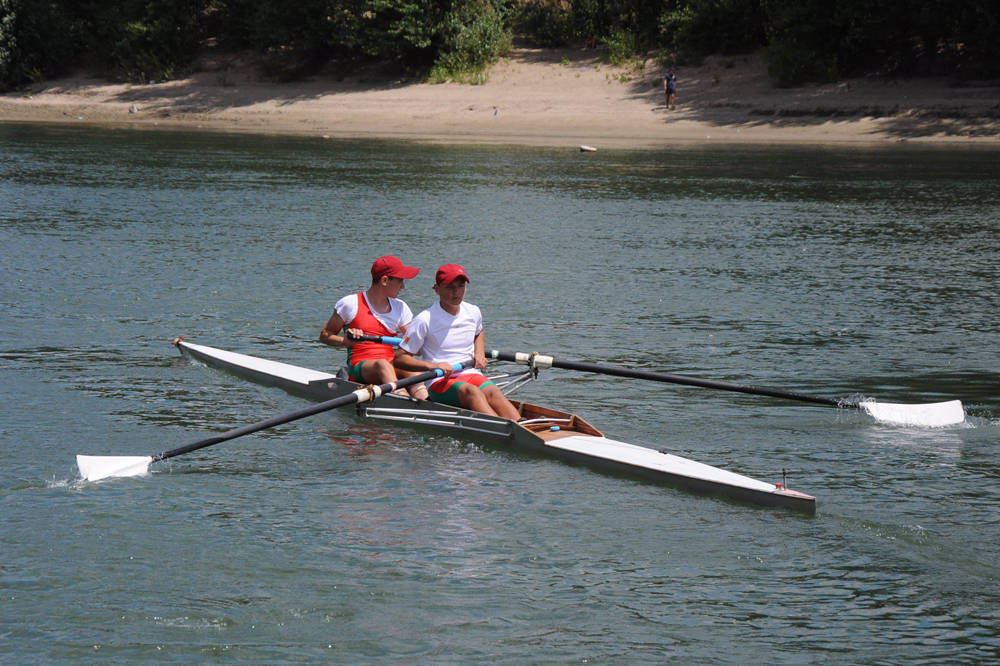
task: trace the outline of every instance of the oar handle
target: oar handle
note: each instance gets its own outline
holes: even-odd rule
[[[487,353],[487,358],[541,367],[551,367],[678,384],[768,396],[834,406],[857,407],[858,403],[845,402],[828,398],[763,387],[730,383],[689,376],[661,373],[615,366],[583,362],[557,360],[551,356],[525,352],[512,353],[493,350]]]
[[[391,346],[397,346],[402,343],[402,338],[391,336],[383,336],[367,335],[355,336],[348,333],[348,337],[352,340],[360,342],[371,342],[390,345]]]
[[[252,433],[347,405],[372,401],[383,395],[404,387],[431,380],[444,375],[444,371],[440,367],[436,369],[385,384],[365,386],[351,393],[292,412],[233,429],[205,439],[152,456],[154,462],[177,456]],[[474,363],[470,360],[463,363],[452,364],[455,372]]]

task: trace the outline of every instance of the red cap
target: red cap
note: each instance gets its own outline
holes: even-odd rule
[[[404,265],[401,260],[394,256],[390,255],[386,255],[378,258],[372,263],[371,272],[373,280],[377,280],[384,276],[406,279],[412,279],[418,274],[419,268],[412,267]]]
[[[436,284],[450,284],[458,278],[463,278],[466,282],[470,281],[463,267],[457,264],[447,264],[440,267],[436,274]]]

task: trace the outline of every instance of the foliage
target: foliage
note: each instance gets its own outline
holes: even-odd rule
[[[804,0],[800,3],[793,0],[767,0],[766,5],[768,47],[767,52],[769,75],[780,85],[792,85],[804,80],[818,78],[825,68],[824,59],[833,56],[829,52],[834,20],[826,11],[815,17],[817,0]]]
[[[482,83],[485,79],[485,71],[488,65],[509,51],[512,41],[511,33],[505,24],[504,11],[487,0],[472,0],[459,4],[446,16],[442,26],[442,48],[431,72],[431,82],[451,80],[470,83]]]
[[[403,59],[422,56],[426,60],[432,54],[440,24],[446,18],[443,4],[427,0],[370,0],[369,5],[362,15],[372,14],[371,24],[367,26],[363,47],[366,53],[377,58]]]
[[[770,74],[779,84],[792,85],[808,80],[832,80],[863,71],[902,75],[948,73],[959,78],[1000,76],[1000,5],[983,0],[846,0],[833,4],[820,0],[766,0],[762,3]]]
[[[662,45],[687,60],[696,61],[709,54],[727,54],[753,52],[763,44],[764,35],[762,25],[761,3],[742,0],[688,0],[669,4],[659,17],[658,24]]]
[[[570,2],[558,0],[540,0],[536,2],[523,2],[516,8],[513,21],[519,32],[531,38],[534,43],[542,47],[563,47],[579,37],[575,30],[572,6]]]
[[[77,48],[77,32],[66,14],[61,13],[58,3],[43,0],[0,0],[0,90],[13,88],[62,73],[73,66]]]
[[[399,63],[413,70],[425,69],[434,61],[446,8],[443,3],[431,0],[301,0],[295,3],[270,2],[257,0],[220,0],[225,11],[242,16],[240,32],[232,42],[245,44],[259,56],[266,72],[282,80],[298,78],[334,60],[341,66],[359,60]],[[239,5],[245,6],[234,13],[232,8]]]
[[[196,55],[203,36],[201,21],[205,3],[201,0],[122,0],[114,3],[82,3],[93,8],[87,17],[84,44],[93,67],[103,74],[115,79],[140,83],[169,80],[185,69]]]
[[[606,61],[615,66],[623,66],[638,50],[638,45],[634,34],[622,29],[615,29],[611,34],[601,40],[604,50],[604,57]]]
[[[347,67],[363,61],[392,62],[414,73],[433,71],[434,80],[483,81],[489,64],[508,50],[514,33],[527,36],[544,46],[601,44],[609,61],[624,63],[634,55],[656,52],[662,62],[692,61],[712,53],[730,54],[764,49],[773,79],[784,86],[810,80],[830,80],[863,72],[906,75],[945,74],[960,78],[1000,78],[1000,4],[992,0],[740,0],[370,0],[93,0],[0,0],[0,90],[64,73],[73,67],[85,67],[95,74],[131,81],[163,80],[184,73],[209,38],[221,48],[244,50],[256,56],[267,71],[281,79],[295,78],[325,66]]]
[[[253,53],[257,54],[264,73],[278,80],[293,80],[318,69],[331,54],[331,46],[342,36],[355,34],[360,28],[360,20],[356,14],[331,11],[327,0],[302,0],[284,4],[246,0],[225,3],[229,11],[237,10],[241,28],[234,41],[245,41]]]
[[[966,3],[962,6],[952,8],[948,15],[954,37],[943,40],[946,48],[953,55],[954,71],[960,78],[971,79],[986,79],[1000,76],[1000,7],[995,3]]]

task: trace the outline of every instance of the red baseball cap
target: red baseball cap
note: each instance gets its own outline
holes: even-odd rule
[[[467,282],[470,281],[463,267],[457,264],[447,264],[440,267],[436,274],[436,284],[450,284],[460,277]]]
[[[412,279],[418,274],[419,268],[404,265],[401,260],[394,256],[390,255],[386,255],[378,258],[372,263],[371,272],[373,280],[377,280],[384,276],[406,279]]]

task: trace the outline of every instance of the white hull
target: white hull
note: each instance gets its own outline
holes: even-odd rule
[[[578,416],[522,402],[514,402],[525,420],[520,423],[427,401],[394,395],[388,395],[357,407],[359,414],[369,418],[395,421],[457,432],[520,450],[532,452],[619,473],[640,477],[702,493],[768,506],[783,507],[815,514],[815,497],[708,465],[648,448],[610,439]],[[357,384],[341,379],[332,374],[195,344],[180,339],[176,344],[183,352],[214,367],[315,400],[327,400],[358,389]]]

